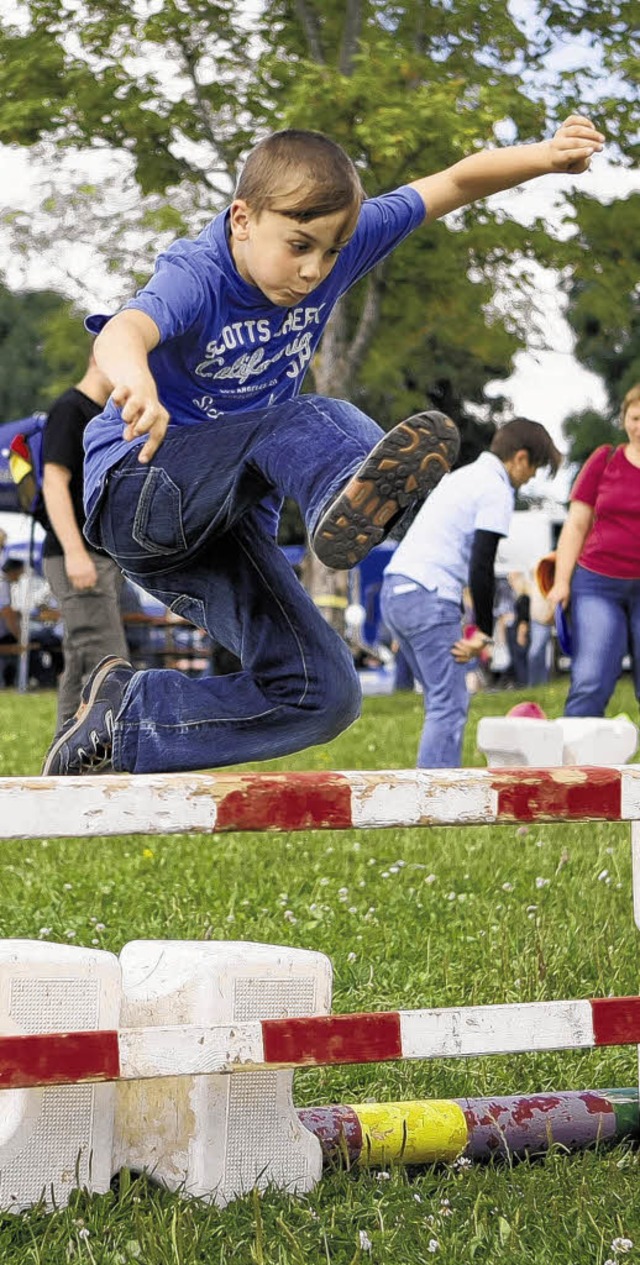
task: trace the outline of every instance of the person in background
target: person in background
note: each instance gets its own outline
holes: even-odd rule
[[[91,356],[82,379],[54,402],[48,416],[43,438],[43,495],[50,525],[43,545],[43,561],[45,576],[59,605],[64,628],[63,641],[64,669],[59,680],[57,729],[76,712],[85,678],[106,654],[127,655],[127,646],[119,606],[122,573],[113,560],[87,543],[82,533],[85,518],[83,506],[83,436],[85,427],[104,407],[110,392],[110,384]]]
[[[572,650],[570,687],[565,706],[565,716],[602,716],[613,693],[627,652],[631,653],[636,696],[640,699],[640,383],[626,393],[621,407],[621,422],[627,440],[618,446],[602,445],[586,461],[572,487],[569,512],[557,544],[554,583],[548,595],[549,603],[566,608],[570,602]]]
[[[529,585],[530,611],[529,632],[529,645],[527,665],[527,682],[529,686],[536,686],[548,683],[551,674],[552,638],[551,632],[554,615],[553,607],[543,593],[535,575],[530,576]]]
[[[19,644],[21,632],[21,616],[19,611],[13,607],[11,586],[21,578],[24,572],[24,564],[20,559],[8,556],[0,569],[0,645],[14,646]],[[1,657],[3,682],[6,688],[14,685],[17,673],[17,657],[12,654]]]
[[[402,648],[423,688],[426,712],[418,753],[418,767],[458,767],[461,762],[463,734],[468,709],[467,664],[492,642],[494,593],[494,563],[499,539],[508,534],[517,489],[530,480],[541,465],[556,470],[562,458],[542,424],[519,417],[501,427],[494,436],[490,451],[445,477],[427,499],[392,556],[384,574],[381,598],[382,617]],[[464,638],[462,630],[463,589],[469,583],[477,627],[472,637]]]
[[[514,618],[507,631],[513,674],[513,680],[517,689],[528,684],[528,661],[530,630],[530,600],[526,578],[522,572],[511,572],[507,578],[514,597]]]

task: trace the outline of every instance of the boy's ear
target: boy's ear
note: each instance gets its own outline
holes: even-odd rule
[[[251,217],[251,213],[247,204],[244,200],[238,199],[231,204],[230,211],[230,226],[233,236],[238,240],[246,240],[249,230],[249,225]]]

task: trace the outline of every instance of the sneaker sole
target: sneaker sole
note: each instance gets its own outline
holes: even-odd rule
[[[319,523],[313,536],[312,547],[321,562],[331,569],[348,569],[358,564],[372,548],[384,539],[410,504],[427,496],[450,469],[458,454],[460,443],[459,433],[453,421],[441,412],[428,412],[408,418],[382,438]]]
[[[84,722],[86,711],[94,704],[98,692],[103,683],[106,676],[116,667],[130,667],[130,663],[119,657],[115,656],[106,661],[101,668],[95,675],[86,699],[83,692],[80,705],[72,722],[67,722],[68,728],[63,728],[58,739],[54,741],[43,764],[41,776],[51,776],[51,766],[59,752]]]

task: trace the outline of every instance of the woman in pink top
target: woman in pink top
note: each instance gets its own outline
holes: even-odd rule
[[[622,402],[621,420],[628,442],[613,449],[609,444],[599,448],[589,457],[573,485],[569,513],[558,542],[554,584],[548,599],[565,607],[571,599],[572,643],[571,683],[564,714],[576,716],[602,716],[620,676],[624,655],[631,653],[636,694],[640,700],[640,383],[629,391]]]

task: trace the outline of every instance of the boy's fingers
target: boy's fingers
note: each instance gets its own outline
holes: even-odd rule
[[[125,405],[130,393],[128,388],[125,386],[115,386],[112,391],[111,397],[114,404],[120,408]]]
[[[589,144],[596,145],[603,145],[606,137],[591,125],[579,124],[574,124],[564,124],[557,133],[558,137],[564,141],[568,139],[575,141],[581,140]]]
[[[572,115],[562,122],[561,126],[565,128],[577,126],[585,128],[590,130],[597,131],[596,127],[592,120],[586,116]]]
[[[144,464],[148,463],[160,446],[164,437],[166,427],[161,425],[157,429],[153,428],[147,440],[140,450],[138,457],[139,462]]]

